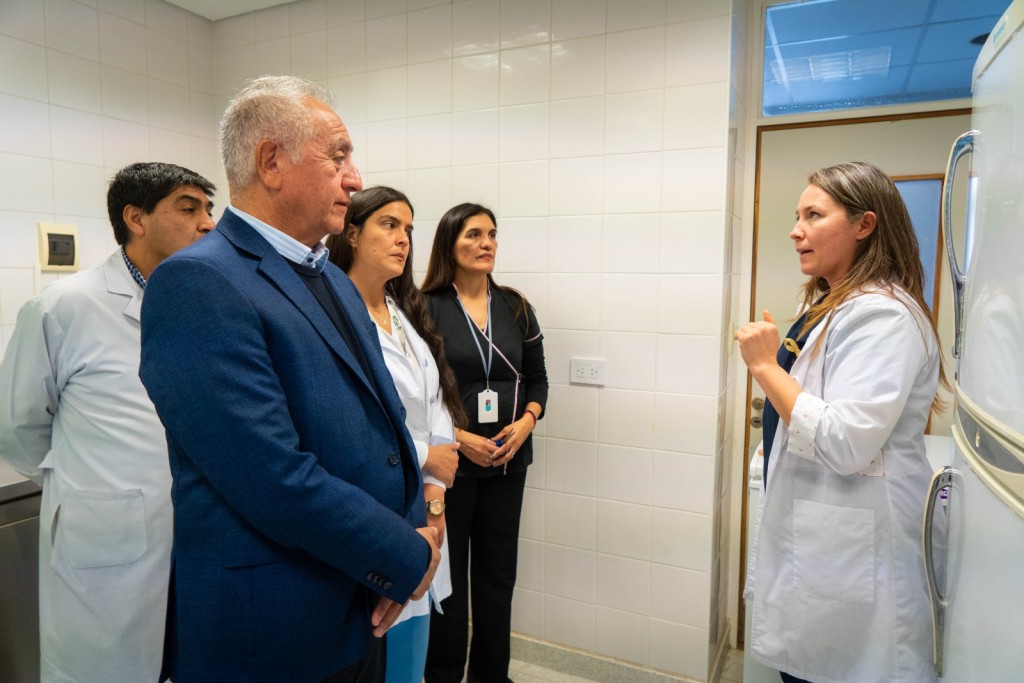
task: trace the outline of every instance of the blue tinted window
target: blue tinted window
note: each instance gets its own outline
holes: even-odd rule
[[[905,203],[919,244],[920,256],[924,270],[925,278],[923,294],[929,307],[933,307],[933,298],[935,286],[935,275],[942,256],[938,251],[939,237],[942,178],[932,179],[897,180],[895,184]]]

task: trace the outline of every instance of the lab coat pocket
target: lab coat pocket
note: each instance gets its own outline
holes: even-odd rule
[[[819,596],[855,603],[872,604],[875,598],[875,527],[873,510],[835,506],[802,499],[793,499],[793,554],[795,587]]]
[[[80,569],[120,565],[135,562],[147,549],[145,507],[143,493],[138,489],[110,492],[94,492],[64,489],[57,531],[57,544],[63,546],[65,556],[71,566]]]

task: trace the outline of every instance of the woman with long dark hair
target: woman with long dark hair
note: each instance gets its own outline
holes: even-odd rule
[[[511,288],[498,286],[492,275],[497,249],[496,216],[479,204],[459,204],[440,218],[423,287],[436,327],[445,340],[446,354],[456,377],[469,424],[455,432],[460,445],[456,484],[448,495],[448,533],[453,593],[443,604],[444,613],[432,619],[426,674],[427,683],[459,683],[465,674],[469,682],[504,683],[508,680],[512,599],[516,576],[518,535],[527,468],[532,461],[532,433],[544,413],[548,390],[541,331],[532,307],[523,295]],[[473,633],[466,672],[469,603],[472,599]]]
[[[743,360],[767,396],[764,421],[765,482],[746,593],[752,608],[751,652],[757,659],[782,671],[783,681],[898,681],[918,683],[933,682],[931,616],[921,549],[922,515],[932,470],[925,456],[924,432],[931,410],[942,408],[935,391],[943,376],[934,323],[923,298],[924,276],[917,241],[905,206],[893,182],[874,165],[856,161],[813,172],[797,204],[795,225],[790,234],[807,282],[803,291],[803,311],[780,347],[779,333],[769,313],[735,334]]]
[[[445,533],[445,488],[452,485],[458,461],[454,439],[454,425],[465,425],[465,418],[454,377],[445,360],[442,340],[432,326],[424,298],[412,280],[412,245],[413,209],[407,197],[396,189],[375,186],[355,194],[347,211],[345,232],[327,239],[331,260],[348,274],[365,301],[369,315],[375,322],[385,361],[406,410],[406,424],[415,444],[423,475],[428,524],[437,529],[442,558],[428,595],[407,605],[387,635],[387,683],[421,683],[429,633],[430,601],[439,602],[452,591],[447,572]]]

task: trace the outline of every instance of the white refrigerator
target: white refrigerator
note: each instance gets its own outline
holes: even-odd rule
[[[994,28],[974,68],[972,129],[953,144],[944,192],[944,223],[956,304],[954,454],[951,466],[936,471],[925,514],[923,541],[932,597],[936,668],[943,680],[958,683],[1024,682],[1024,398],[1024,33],[1024,0],[1015,0]],[[954,176],[961,160],[969,160],[970,195],[966,245],[955,245],[949,220]]]

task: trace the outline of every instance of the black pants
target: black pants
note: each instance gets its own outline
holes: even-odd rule
[[[322,683],[384,683],[385,679],[386,655],[386,638],[373,638],[370,649],[365,657],[355,664],[325,679]]]
[[[519,526],[526,476],[523,472],[484,478],[457,477],[455,485],[446,492],[446,526],[453,593],[441,604],[445,614],[432,613],[425,676],[426,683],[460,683],[465,670],[468,634],[469,583],[472,587],[473,638],[470,648],[468,680],[483,683],[505,683],[508,679],[510,652],[511,606],[516,577]]]
[[[812,683],[809,681],[804,680],[806,679],[801,679],[784,672],[780,672],[780,676],[783,682],[784,683]]]

